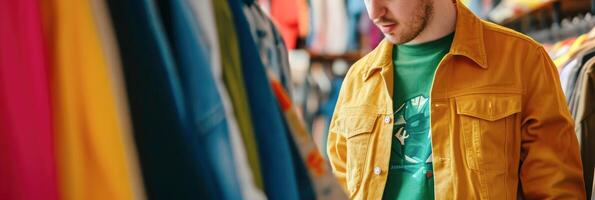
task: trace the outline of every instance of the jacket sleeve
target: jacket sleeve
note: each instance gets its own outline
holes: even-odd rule
[[[564,95],[561,88],[558,72],[555,66],[543,48],[539,48],[528,56],[527,63],[523,68],[524,87],[525,93],[523,105],[520,178],[524,199],[585,199],[586,195],[578,143],[574,129],[574,123],[569,112]]]
[[[344,134],[339,132],[340,128],[339,118],[341,117],[340,111],[342,108],[342,103],[346,95],[347,95],[350,82],[348,79],[350,75],[352,70],[347,73],[345,80],[342,85],[340,90],[338,99],[335,108],[331,121],[329,128],[327,143],[326,147],[327,153],[333,173],[336,178],[343,189],[347,194],[349,194],[347,186],[346,174],[347,172],[346,166],[347,158],[347,153],[346,138]]]
[[[347,190],[346,174],[346,139],[343,135],[333,131],[329,131],[328,135],[327,146],[327,152],[332,169],[334,175],[345,192],[349,191]]]

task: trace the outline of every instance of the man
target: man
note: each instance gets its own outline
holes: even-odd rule
[[[353,65],[345,78],[330,127],[327,149],[334,174],[352,199],[515,199],[519,197],[526,199],[585,199],[585,191],[577,140],[574,131],[573,123],[565,103],[556,69],[542,46],[523,35],[479,19],[460,3],[449,0],[365,0],[369,16],[382,31],[386,39],[377,48]]]

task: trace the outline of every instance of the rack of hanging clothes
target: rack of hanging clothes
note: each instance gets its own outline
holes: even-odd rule
[[[583,172],[587,191],[587,195],[593,195],[593,188],[595,164],[595,66],[595,27],[590,32],[574,37],[568,38],[557,43],[545,46],[557,67],[559,71],[562,89],[565,95],[571,114],[575,121],[575,128],[580,147],[584,171]]]
[[[170,1],[140,0],[123,1],[111,0],[24,0],[20,1],[0,1],[0,44],[0,157],[3,161],[0,170],[0,199],[301,199],[347,199],[346,195],[332,174],[329,165],[324,161],[291,99],[291,79],[285,43],[273,22],[254,0],[174,0]]]

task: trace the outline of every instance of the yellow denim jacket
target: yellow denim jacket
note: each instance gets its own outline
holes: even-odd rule
[[[431,90],[431,135],[436,199],[515,199],[521,195],[526,199],[585,199],[585,191],[577,140],[574,131],[574,126],[561,89],[557,69],[541,45],[521,34],[481,20],[457,1],[457,19],[452,47],[437,68]],[[353,65],[349,71],[342,87],[329,130],[327,149],[333,172],[351,199],[381,199],[387,179],[393,127],[393,79],[392,44],[385,40],[374,50]]]

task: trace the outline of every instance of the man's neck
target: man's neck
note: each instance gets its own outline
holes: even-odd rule
[[[455,30],[456,20],[456,5],[450,0],[434,0],[433,3],[434,4],[433,15],[427,23],[428,23],[425,29],[415,38],[406,44],[419,44],[435,40],[443,37],[451,33]]]

